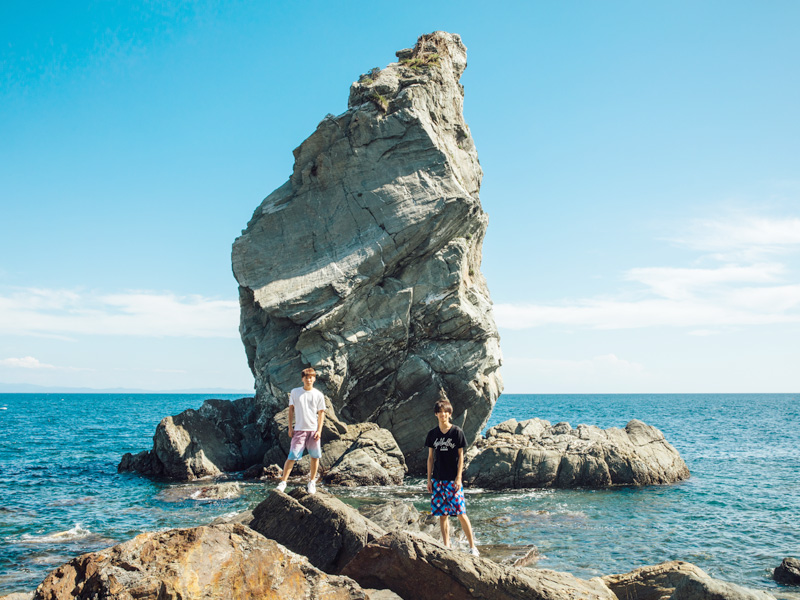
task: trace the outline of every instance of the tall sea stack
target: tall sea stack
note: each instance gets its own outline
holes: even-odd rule
[[[291,178],[264,200],[232,248],[233,272],[239,284],[241,311],[240,332],[255,380],[257,399],[267,416],[285,408],[288,390],[298,385],[300,369],[313,365],[319,373],[317,386],[329,397],[341,418],[350,422],[372,421],[392,432],[413,471],[425,465],[424,434],[435,423],[431,408],[443,389],[455,406],[454,422],[462,426],[470,444],[486,422],[501,390],[499,340],[486,281],[480,271],[482,244],[488,220],[478,200],[482,173],[470,131],[463,119],[463,88],[458,81],[466,66],[466,49],[458,35],[437,32],[420,37],[414,48],[396,52],[399,61],[361,76],[351,87],[347,111],[338,116],[328,115],[294,152],[295,162]]]

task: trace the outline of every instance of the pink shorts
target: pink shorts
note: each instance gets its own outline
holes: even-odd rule
[[[321,439],[314,439],[315,431],[295,431],[292,437],[288,459],[296,461],[301,459],[305,450],[307,450],[310,457],[317,459],[321,457]]]

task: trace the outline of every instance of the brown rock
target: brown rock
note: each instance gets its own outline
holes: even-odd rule
[[[616,600],[614,594],[598,579],[585,581],[568,574],[546,570],[506,567],[481,557],[476,557],[449,549],[425,536],[396,531],[388,534],[369,544],[354,557],[342,572],[365,587],[390,589],[406,600],[464,600],[474,598],[490,598],[494,600],[554,600],[559,599]]]
[[[383,535],[385,531],[336,498],[320,491],[313,495],[306,493],[304,489],[298,488],[287,494],[274,490],[253,511],[253,519],[250,523],[250,527],[267,537],[277,541],[293,551],[307,557],[311,564],[329,573],[337,573],[367,544]]]
[[[633,597],[639,600],[775,600],[768,592],[752,590],[713,578],[693,564],[681,561],[671,561],[656,565],[643,567],[625,574],[604,576],[602,580],[611,588],[620,600],[628,600]]]
[[[296,555],[277,543],[242,525],[229,524],[142,534],[127,542],[102,551],[86,554],[72,560],[49,574],[35,592],[33,600],[93,600],[103,598],[119,600],[216,600],[225,600],[261,598],[322,598],[333,600],[367,599],[362,589],[350,578],[328,575],[313,567],[304,557]]]

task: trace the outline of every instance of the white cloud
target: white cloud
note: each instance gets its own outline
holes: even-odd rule
[[[721,284],[740,283],[767,283],[774,282],[785,270],[783,265],[775,263],[761,263],[747,266],[727,265],[717,268],[670,268],[658,267],[630,269],[624,276],[625,280],[641,282],[650,288],[652,292],[661,297],[673,299],[681,299],[690,298],[696,291],[711,289]]]
[[[714,300],[693,299],[685,300],[653,299],[638,301],[598,300],[583,300],[560,306],[495,304],[495,316],[500,327],[511,329],[524,329],[552,324],[589,327],[599,329],[627,329],[659,326],[688,327],[735,325],[751,325],[800,322],[800,314],[769,310],[763,307],[759,310],[749,310],[731,305],[721,306]]]
[[[782,262],[763,260],[764,254],[800,250],[800,219],[745,218],[738,214],[734,219],[696,222],[690,228],[699,233],[692,238],[683,238],[681,242],[699,249],[717,251],[716,255],[700,257],[705,261],[725,258],[724,264],[706,268],[682,267],[642,267],[629,269],[622,275],[622,280],[643,284],[640,290],[601,297],[568,300],[555,304],[520,303],[495,305],[495,312],[499,326],[508,329],[523,329],[553,324],[600,329],[628,329],[660,326],[697,328],[693,335],[723,326],[759,325],[800,322],[800,284],[790,280],[797,275]],[[729,261],[733,255],[755,257],[760,260]]]
[[[735,212],[712,219],[699,219],[691,221],[682,234],[671,239],[676,243],[701,251],[714,253],[722,259],[731,258],[757,260],[765,255],[789,252],[800,250],[800,217],[771,218],[740,212]]]
[[[239,301],[218,300],[197,296],[178,296],[170,293],[136,292],[109,294],[31,288],[0,296],[0,335],[40,335],[57,336],[73,334],[171,337],[238,338]]]
[[[35,358],[30,356],[17,358],[9,358],[0,360],[0,366],[16,368],[33,369],[53,369],[57,368],[53,365],[42,363]]]
[[[40,362],[36,357],[27,356],[25,357],[0,359],[0,367],[16,368],[38,370],[76,371],[91,371],[92,369],[73,367],[62,367]]]

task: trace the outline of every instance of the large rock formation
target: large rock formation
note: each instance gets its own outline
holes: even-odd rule
[[[435,424],[431,408],[441,388],[455,405],[454,422],[462,426],[470,443],[483,427],[501,390],[499,341],[486,284],[480,270],[482,244],[488,220],[478,200],[482,173],[471,135],[462,115],[463,89],[458,80],[466,66],[466,50],[458,35],[437,32],[420,37],[415,48],[398,52],[399,62],[369,72],[352,85],[346,113],[327,116],[294,152],[295,162],[291,178],[263,201],[232,249],[233,270],[240,287],[241,319],[240,330],[260,400],[275,413],[286,406],[286,393],[296,385],[301,369],[311,364],[321,373],[317,383],[348,423],[374,422],[391,431],[414,470],[424,467],[424,433]]]
[[[548,487],[567,488],[577,487],[598,488],[625,485],[647,485],[671,483],[689,478],[689,470],[677,451],[667,441],[658,429],[637,420],[630,421],[624,429],[614,428],[603,430],[595,426],[579,425],[575,430],[567,423],[552,425],[547,421],[534,418],[518,423],[514,418],[489,429],[485,438],[480,439],[467,453],[468,464],[463,479],[469,484],[491,489]]]
[[[765,591],[754,590],[713,578],[693,564],[681,561],[672,561],[640,568],[625,574],[604,576],[602,580],[609,586],[620,600],[635,598],[639,600],[775,600],[774,596]]]
[[[370,543],[347,564],[342,573],[358,581],[362,586],[389,589],[406,599],[423,600],[490,598],[494,600],[555,600],[559,599],[592,600],[618,600],[600,579],[582,580],[569,574],[546,570],[503,566],[485,558],[472,556],[446,547],[425,535],[394,531]]]
[[[314,566],[329,573],[338,573],[364,546],[386,533],[382,528],[336,498],[321,492],[311,495],[300,489],[296,489],[288,494],[273,490],[253,511],[253,519],[248,525],[263,535],[284,544],[293,551],[306,556]]]
[[[163,418],[156,429],[152,450],[141,452],[135,455],[126,452],[118,466],[118,472],[133,471],[147,475],[187,481],[232,471],[239,471],[261,461],[269,445],[268,424],[263,418],[263,408],[251,398],[242,398],[235,401],[212,399],[206,400],[199,410],[189,409],[177,415]]]
[[[206,400],[198,411],[190,409],[175,416],[164,418],[156,428],[152,450],[133,455],[126,452],[118,466],[120,472],[135,471],[146,475],[186,481],[238,471],[261,465],[267,466],[277,463],[281,468],[289,453],[288,420],[288,407],[269,420],[261,405],[249,397],[234,401]],[[373,423],[345,424],[338,419],[329,402],[322,433],[323,451],[319,466],[327,484],[348,486],[401,484],[407,469],[403,455],[390,432]],[[292,473],[299,474],[308,472],[308,457],[307,453]]]
[[[112,598],[120,600],[143,600],[182,599],[225,600],[259,598],[324,598],[332,600],[363,600],[367,597],[358,584],[349,578],[328,575],[315,568],[304,558],[242,525],[226,524],[142,534],[133,539],[108,549],[83,555],[72,560],[50,573],[34,593],[34,600],[92,600],[98,598]]]

